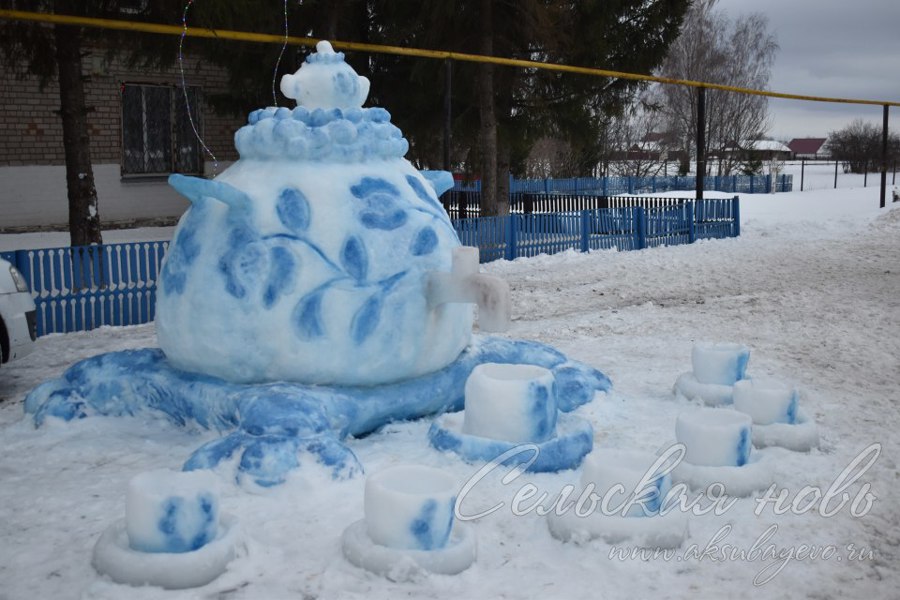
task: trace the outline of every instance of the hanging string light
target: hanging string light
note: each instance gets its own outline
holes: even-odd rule
[[[195,0],[188,0],[184,8],[182,16],[182,33],[179,41],[178,52],[178,62],[181,81],[181,85],[184,96],[185,107],[191,127],[204,152],[213,160],[213,178],[217,177],[218,169],[218,160],[212,151],[208,148],[199,132],[192,114],[186,81],[184,67],[184,56],[183,49],[184,41],[188,31],[187,20],[187,16],[190,8]]]
[[[288,44],[289,35],[288,24],[288,0],[284,0],[283,12],[284,24],[284,41],[273,71],[272,84],[273,105],[277,107],[278,103],[276,92],[276,84],[280,63]]]

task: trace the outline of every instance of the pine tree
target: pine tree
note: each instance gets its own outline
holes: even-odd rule
[[[677,34],[690,0],[634,0],[563,2],[556,0],[524,0],[516,2],[493,0],[307,0],[287,7],[291,35],[491,55],[634,72],[649,72],[659,64]],[[452,64],[453,148],[457,163],[482,179],[483,215],[508,213],[508,174],[523,174],[526,156],[534,143],[549,136],[565,140],[575,152],[575,175],[590,172],[599,161],[603,128],[609,115],[621,110],[636,82],[492,65],[463,62]],[[77,93],[81,81],[80,44],[86,39],[104,39],[112,49],[126,49],[135,63],[159,66],[174,63],[177,46],[170,37],[128,34],[124,36],[107,31],[7,22],[0,24],[4,54],[9,62],[27,64],[28,71],[46,79],[65,70],[69,74],[61,88],[62,116],[70,120],[73,133],[65,137],[73,244],[100,243],[99,216],[91,169],[83,94]],[[443,135],[445,80],[444,65],[431,59],[347,52],[347,61],[373,81],[369,104],[387,107],[411,144],[410,158],[421,167],[439,167]],[[207,97],[216,110],[237,112],[288,101],[272,90],[273,69],[282,50],[276,45],[190,40],[191,51],[228,70],[231,94]],[[192,3],[188,22],[193,26],[271,33],[283,31],[283,11],[251,0]],[[0,0],[0,6],[91,16],[121,17],[117,3],[110,0]],[[179,23],[185,5],[179,0],[149,0],[127,18],[162,23]],[[280,61],[277,76],[297,69],[309,48],[289,49]],[[57,44],[69,44],[64,52],[56,54]],[[63,34],[60,43],[53,38],[57,29]]]
[[[371,26],[374,41],[387,44],[429,48],[634,72],[649,72],[661,62],[668,46],[677,36],[689,0],[655,0],[602,2],[598,0],[573,3],[544,0],[524,0],[516,3],[493,0],[461,0],[452,4],[435,0],[375,0]],[[505,214],[508,210],[508,173],[522,173],[528,152],[537,140],[548,135],[564,139],[577,150],[582,173],[590,172],[599,160],[601,134],[607,116],[620,110],[635,82],[482,64],[454,64],[453,69],[453,130],[457,150],[482,180],[482,214]],[[443,84],[443,71],[436,63],[418,59],[374,56],[373,90],[381,90],[377,100],[397,113],[399,122],[414,148],[431,157],[437,156],[435,141],[440,138]]]

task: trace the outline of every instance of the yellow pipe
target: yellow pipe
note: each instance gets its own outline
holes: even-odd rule
[[[718,84],[591,68],[532,61],[444,51],[438,51],[350,42],[331,41],[335,49],[417,57],[443,60],[448,59],[464,62],[487,63],[511,67],[532,68],[592,76],[609,77],[719,90],[768,97],[806,101],[900,107],[900,102],[839,98],[794,94],[744,88]],[[314,46],[320,39],[304,37],[287,37],[276,35],[192,27],[185,30],[180,26],[21,11],[0,9],[0,18],[5,19],[162,34],[229,40],[263,43],[287,43],[293,45]]]

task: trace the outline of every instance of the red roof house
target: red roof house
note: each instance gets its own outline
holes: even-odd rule
[[[827,157],[827,152],[824,151],[823,147],[827,139],[825,138],[795,138],[787,144],[796,159],[814,159]]]

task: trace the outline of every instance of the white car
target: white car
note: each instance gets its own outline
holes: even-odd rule
[[[32,351],[36,337],[36,318],[35,305],[27,284],[23,276],[14,266],[4,259],[0,259],[0,363],[5,363],[23,357]]]

